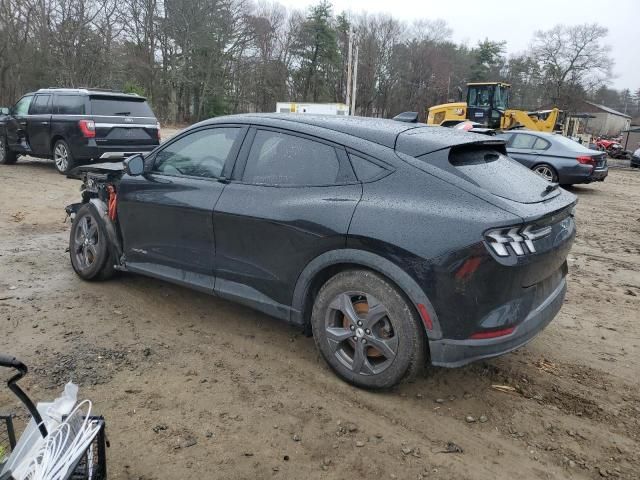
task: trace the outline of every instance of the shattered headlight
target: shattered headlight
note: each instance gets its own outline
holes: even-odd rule
[[[513,254],[520,256],[531,253],[535,253],[535,247],[533,241],[544,237],[550,234],[552,230],[551,225],[534,230],[532,225],[521,227],[511,227],[492,230],[485,234],[487,242],[498,256],[505,257]]]

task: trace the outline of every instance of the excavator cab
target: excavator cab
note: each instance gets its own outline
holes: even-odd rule
[[[478,123],[487,128],[497,129],[501,128],[502,118],[508,107],[508,100],[510,85],[505,83],[497,82],[489,82],[485,83],[469,83],[467,93],[467,109],[466,116],[468,120]]]

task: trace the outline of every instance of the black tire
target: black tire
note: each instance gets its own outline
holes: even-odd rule
[[[556,169],[552,166],[546,163],[542,163],[534,166],[532,169],[535,173],[539,175],[546,180],[553,183],[558,183],[558,175]]]
[[[76,165],[76,161],[73,156],[70,148],[64,140],[59,140],[55,142],[53,149],[53,158],[55,167],[58,172],[65,175],[69,173]]]
[[[103,223],[95,207],[90,204],[86,204],[80,208],[75,217],[71,229],[69,243],[69,253],[72,266],[77,275],[86,280],[107,280],[115,274],[115,263],[108,244],[109,240]]]
[[[317,346],[325,360],[338,376],[355,386],[371,389],[387,389],[404,380],[412,379],[425,365],[427,353],[426,334],[417,314],[400,290],[383,277],[369,270],[349,270],[337,274],[326,282],[319,292],[314,302],[311,319],[313,335]],[[351,304],[356,321],[350,321],[343,311],[336,309],[338,305],[346,305],[345,309],[349,308],[347,302]],[[363,360],[356,363],[356,357]],[[379,350],[378,346],[386,347]]]
[[[0,164],[7,165],[11,165],[16,163],[18,158],[17,153],[10,150],[5,137],[0,136]]]

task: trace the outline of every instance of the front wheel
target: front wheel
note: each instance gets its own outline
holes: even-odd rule
[[[416,313],[400,291],[385,278],[367,270],[349,270],[336,275],[326,282],[315,299],[311,321],[315,342],[322,355],[332,369],[343,379],[359,387],[374,389],[390,388],[403,380],[412,378],[424,365],[427,351],[425,333]]]
[[[7,142],[5,137],[0,137],[0,164],[8,165],[16,163],[18,156],[17,154],[9,149]]]
[[[109,240],[95,207],[90,204],[86,204],[80,208],[75,217],[71,228],[69,246],[70,260],[74,270],[83,280],[106,280],[115,274],[114,262],[108,244]]]
[[[56,169],[60,173],[65,175],[71,171],[75,166],[75,160],[73,157],[71,150],[68,145],[64,140],[58,140],[54,146],[53,153],[53,157]]]
[[[553,183],[558,183],[558,176],[555,170],[551,165],[545,164],[541,164],[534,166],[533,171],[546,180]]]

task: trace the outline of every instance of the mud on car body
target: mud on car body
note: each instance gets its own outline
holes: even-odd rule
[[[508,158],[503,140],[449,129],[373,119],[271,114],[221,117],[192,126],[146,156],[129,157],[118,170],[113,164],[81,167],[84,176],[83,201],[66,208],[74,218],[70,236],[70,252],[73,269],[86,280],[108,277],[120,269],[174,282],[247,305],[310,331],[327,364],[342,378],[364,388],[386,388],[412,376],[427,363],[450,368],[508,352],[532,340],[558,313],[566,293],[567,255],[575,236],[574,209],[576,197]]]

